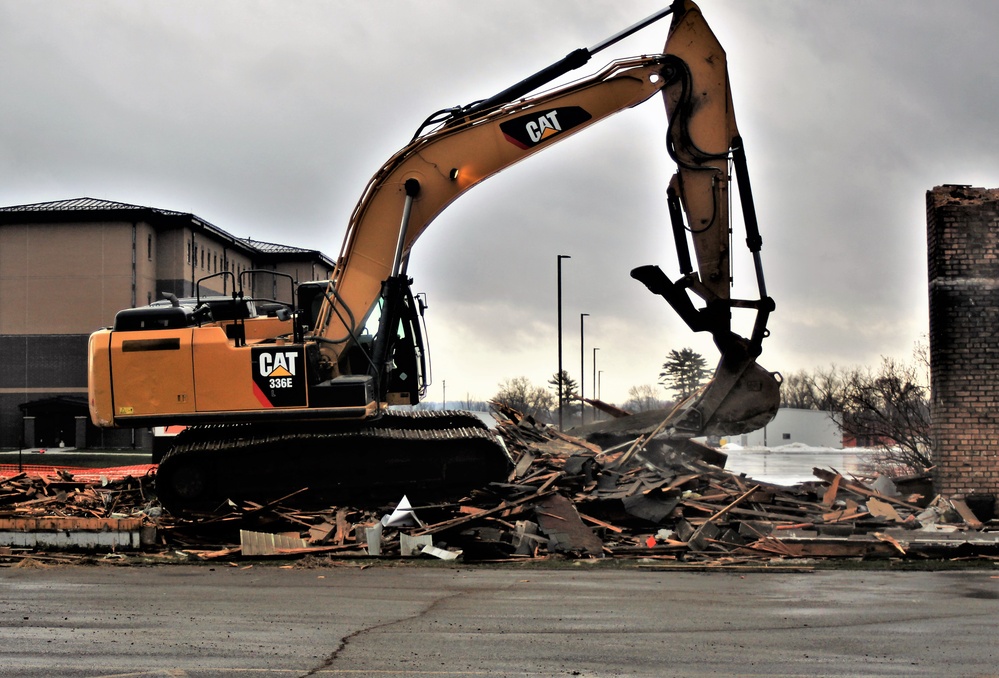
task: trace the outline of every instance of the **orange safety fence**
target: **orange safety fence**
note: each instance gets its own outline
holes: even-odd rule
[[[157,464],[143,464],[102,468],[92,468],[42,464],[0,464],[0,480],[15,476],[23,472],[30,477],[43,476],[50,476],[59,479],[59,470],[73,475],[73,480],[83,482],[99,482],[120,480],[128,476],[138,478],[155,472]]]

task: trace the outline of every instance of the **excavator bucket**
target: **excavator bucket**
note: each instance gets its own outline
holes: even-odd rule
[[[684,438],[704,435],[709,436],[731,436],[760,429],[770,422],[776,414],[780,401],[780,384],[779,375],[768,371],[753,360],[734,369],[727,365],[724,357],[719,363],[713,378],[696,393],[677,405],[668,417],[666,429],[668,437]]]

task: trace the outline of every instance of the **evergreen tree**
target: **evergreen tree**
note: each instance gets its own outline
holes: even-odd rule
[[[561,382],[562,386],[561,393],[561,402],[563,406],[569,404],[573,399],[572,395],[578,392],[578,385],[565,369],[561,371]],[[554,373],[548,383],[555,392],[557,398],[559,393],[559,373]]]
[[[690,348],[685,348],[679,351],[675,350],[670,351],[666,361],[662,366],[662,371],[659,376],[659,382],[668,390],[675,391],[681,400],[693,394],[704,382],[711,372],[706,367],[706,361],[701,355]]]

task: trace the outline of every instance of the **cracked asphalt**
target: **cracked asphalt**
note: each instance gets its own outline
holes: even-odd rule
[[[993,571],[929,572],[824,571],[807,574],[686,573],[568,566],[564,569],[440,567],[329,567],[293,570],[263,564],[251,567],[200,566],[7,568],[0,570],[0,676],[131,677],[470,676],[999,676],[993,633],[999,621],[999,581]]]

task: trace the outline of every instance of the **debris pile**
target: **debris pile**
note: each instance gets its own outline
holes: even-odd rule
[[[53,469],[51,473],[21,471],[5,477],[0,473],[0,558],[15,560],[36,549],[89,549],[93,550],[136,549],[153,544],[155,528],[151,521],[162,513],[150,489],[151,475],[135,477],[127,473],[112,473],[114,469],[106,469],[104,473],[77,476],[64,470]]]
[[[774,485],[732,474],[700,457],[717,461],[718,453],[693,444],[682,451],[642,436],[628,443],[602,447],[506,410],[498,430],[516,462],[507,478],[471,492],[459,502],[442,504],[407,495],[394,506],[362,507],[335,506],[313,512],[296,508],[293,494],[267,503],[231,502],[215,513],[171,516],[160,511],[153,500],[149,476],[102,483],[87,483],[69,476],[52,479],[19,475],[0,480],[0,520],[21,520],[45,516],[137,520],[144,529],[143,547],[203,559],[230,559],[238,556],[431,557],[469,561],[536,561],[540,559],[593,558],[635,559],[698,566],[751,566],[802,558],[996,558],[999,554],[999,520],[978,518],[962,500],[901,493],[886,476],[866,481],[815,468],[816,481],[790,487]]]
[[[5,477],[0,473],[0,519],[35,517],[91,518],[131,517],[147,511],[158,514],[154,495],[151,489],[151,475],[135,476],[115,472],[114,468],[91,474],[75,474],[65,470],[53,469],[52,473],[31,473],[23,471]]]

